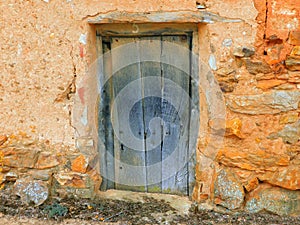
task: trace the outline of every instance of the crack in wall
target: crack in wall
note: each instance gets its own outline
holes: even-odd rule
[[[266,36],[267,27],[268,17],[268,0],[266,0],[266,9],[265,14],[266,12],[265,16],[264,27],[264,34],[263,38],[266,39],[267,39]]]
[[[71,59],[73,68],[73,78],[71,82],[68,87],[70,90],[68,94],[67,95],[68,99],[70,99],[72,95],[72,94],[76,93],[76,84],[77,72],[76,65],[74,61],[73,50],[73,45],[71,45],[71,49],[70,54]],[[76,127],[73,125],[72,120],[72,113],[73,109],[71,105],[70,104],[68,108],[69,112],[69,124],[75,131],[78,136],[79,133]]]
[[[77,74],[76,69],[76,64],[74,63],[73,50],[73,45],[70,52],[70,54],[71,58],[73,67],[73,77],[71,81],[68,85],[66,89],[60,94],[57,97],[54,101],[55,102],[62,102],[67,99],[68,100],[70,100],[72,96],[76,91],[76,84],[75,86]]]
[[[76,65],[73,52],[74,50],[73,45],[70,43],[72,42],[68,40],[71,45],[70,56],[72,64],[72,67],[73,77],[71,81],[67,86],[65,90],[57,96],[57,97],[54,101],[55,103],[59,102],[63,102],[66,100],[71,100],[72,96],[76,93],[76,84],[77,72]],[[78,133],[78,132],[76,128],[72,123],[72,113],[73,109],[72,104],[68,104],[67,106],[68,110],[68,116],[69,124],[75,131],[77,135]]]
[[[87,15],[83,17],[82,16],[82,20],[85,20],[89,18],[93,18],[99,16],[105,12],[98,12],[96,13],[91,15]],[[108,13],[117,11],[117,9],[112,9],[114,10],[110,10],[104,13]]]

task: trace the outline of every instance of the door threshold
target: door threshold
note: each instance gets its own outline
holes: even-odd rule
[[[135,192],[111,189],[110,190],[104,191],[99,191],[96,196],[98,198],[116,200],[126,201],[137,202],[145,202],[145,197],[148,198],[153,198],[157,200],[163,200],[176,210],[177,210],[179,214],[183,215],[187,215],[193,203],[189,198],[188,196],[181,196],[168,194],[154,193]]]

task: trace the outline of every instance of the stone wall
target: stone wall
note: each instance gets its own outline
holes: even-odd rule
[[[96,145],[96,140],[91,139],[91,130],[82,126],[77,128],[78,116],[74,105],[82,93],[80,86],[95,58],[93,36],[93,27],[87,21],[107,12],[195,11],[199,10],[211,12],[223,19],[210,24],[199,24],[199,54],[202,61],[209,65],[224,94],[226,109],[226,121],[223,127],[215,126],[216,119],[203,114],[197,151],[196,180],[193,199],[200,203],[207,203],[233,210],[246,210],[252,212],[266,210],[280,214],[300,214],[300,122],[299,118],[300,84],[300,5],[295,0],[223,0],[179,0],[133,1],[62,0],[58,1],[54,0],[8,0],[1,3],[0,32],[1,36],[0,93],[1,112],[0,117],[1,173],[0,180],[4,185],[15,182],[16,190],[20,183],[36,182],[49,188],[50,194],[63,196],[74,195],[81,197],[90,197],[98,190],[101,180]],[[221,136],[222,144],[210,143],[211,134],[217,137],[225,132],[225,137]],[[235,23],[225,21],[227,19],[240,20]],[[209,152],[212,147],[215,154]]]

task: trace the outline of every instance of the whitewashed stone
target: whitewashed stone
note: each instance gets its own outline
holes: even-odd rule
[[[274,114],[282,112],[286,112],[288,111],[297,109],[300,99],[300,91],[274,91],[266,93],[254,95],[226,95],[226,103],[230,110],[235,112],[254,115],[259,114]]]

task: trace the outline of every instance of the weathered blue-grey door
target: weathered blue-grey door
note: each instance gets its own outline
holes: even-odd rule
[[[175,193],[188,195],[191,193],[190,184],[193,180],[189,164],[189,150],[190,104],[191,90],[190,69],[183,70],[180,68],[190,68],[190,63],[191,36],[187,34],[181,35],[163,35],[134,37],[124,36],[115,36],[101,37],[101,50],[105,55],[103,59],[103,73],[111,74],[101,90],[101,99],[99,105],[99,135],[105,146],[101,161],[101,172],[103,176],[102,189],[117,189],[150,192]],[[175,53],[170,50],[170,43],[177,45],[187,50]],[[125,66],[121,63],[126,61]]]

